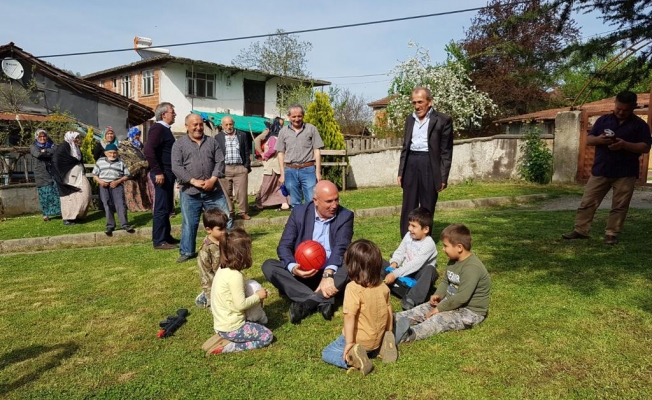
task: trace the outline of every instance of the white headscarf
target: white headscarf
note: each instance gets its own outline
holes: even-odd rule
[[[75,131],[68,131],[67,133],[66,131],[64,138],[67,143],[70,144],[72,155],[76,158],[80,160],[81,160],[81,153],[79,147],[74,143],[74,139],[78,137],[80,133]]]

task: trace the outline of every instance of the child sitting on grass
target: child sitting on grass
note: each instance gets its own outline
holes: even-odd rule
[[[384,362],[394,362],[397,358],[394,335],[391,330],[392,324],[392,313],[389,288],[381,281],[382,256],[380,250],[373,242],[362,239],[351,244],[344,255],[344,261],[350,280],[345,289],[343,306],[344,320],[343,333],[323,350],[322,359],[326,362],[342,368],[350,368],[360,370],[363,376],[368,374],[374,368],[369,358],[380,355]]]
[[[410,342],[424,339],[436,334],[451,330],[462,330],[480,324],[485,318],[488,311],[491,280],[487,270],[477,256],[471,253],[471,245],[472,241],[469,229],[461,224],[454,224],[447,227],[442,231],[441,236],[444,250],[450,261],[442,281],[429,301],[410,310],[402,312],[396,314],[395,338],[397,344],[401,342]]]
[[[207,235],[203,242],[198,254],[197,260],[200,273],[201,286],[203,290],[195,299],[195,304],[199,307],[206,308],[210,308],[211,290],[215,273],[218,269],[220,264],[220,241],[225,238],[229,216],[220,209],[215,207],[204,210],[203,217],[203,224]]]
[[[243,229],[237,228],[227,233],[225,239],[220,244],[220,268],[216,271],[211,292],[211,309],[213,316],[216,335],[208,341],[213,345],[204,344],[204,349],[209,354],[217,354],[249,350],[268,346],[273,338],[272,332],[263,325],[245,320],[245,311],[261,303],[267,296],[267,290],[262,288],[249,297],[245,297],[245,282],[242,270],[250,268],[252,264],[251,247],[251,238]]]
[[[437,252],[435,243],[430,234],[433,221],[432,213],[424,207],[420,207],[411,211],[408,216],[408,231],[390,260],[389,265],[392,271],[388,273],[388,269],[383,269],[384,281],[389,286],[393,293],[402,299],[401,303],[403,310],[408,310],[426,301],[429,293],[438,276],[436,269],[436,262]],[[397,280],[402,277],[413,278],[416,282],[410,289]]]
[[[119,158],[117,146],[111,142],[104,149],[105,156],[98,159],[92,172],[94,180],[98,183],[100,198],[104,207],[107,222],[105,232],[110,237],[115,229],[114,209],[118,215],[122,228],[129,233],[134,233],[135,231],[128,223],[123,182],[129,179],[129,171],[125,163]]]

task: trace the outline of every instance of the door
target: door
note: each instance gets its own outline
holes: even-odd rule
[[[264,116],[265,110],[265,82],[245,79],[244,82],[244,116]]]

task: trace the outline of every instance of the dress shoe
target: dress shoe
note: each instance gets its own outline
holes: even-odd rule
[[[239,217],[244,220],[249,220],[251,219],[251,215],[250,217],[249,215],[245,213],[241,213],[240,215],[239,213]]]
[[[604,239],[604,243],[610,245],[614,245],[618,243],[618,240],[616,236],[614,235],[606,235]]]
[[[72,220],[63,220],[63,224],[67,226],[70,226],[75,225],[75,222]]]
[[[180,240],[178,239],[172,238],[174,237],[170,237],[166,239],[166,242],[170,244],[179,244],[180,242]]]
[[[324,303],[326,304],[322,304],[318,307],[324,319],[329,321],[333,318],[335,310],[335,305],[331,303]]]
[[[290,320],[292,324],[298,324],[305,318],[310,315],[310,310],[308,306],[305,302],[292,302],[292,303],[289,309]]]
[[[113,234],[114,228],[107,227],[105,231],[105,234],[108,236],[112,236]]]
[[[159,250],[168,250],[175,249],[178,247],[175,245],[164,242],[163,244],[157,245],[154,246],[154,249]]]
[[[179,258],[178,258],[176,262],[178,263],[182,263],[187,261],[191,259],[196,257],[196,255],[189,255],[181,254]]]
[[[123,228],[126,232],[132,234],[130,233],[135,233],[135,229],[129,225],[124,226]]]
[[[568,240],[581,239],[587,239],[590,237],[589,236],[581,234],[578,232],[574,230],[574,231],[567,233],[562,234],[562,236],[563,238]]]

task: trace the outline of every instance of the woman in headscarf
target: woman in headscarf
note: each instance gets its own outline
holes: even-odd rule
[[[39,198],[39,202],[43,217],[43,221],[49,221],[51,216],[60,215],[60,209],[59,191],[52,175],[52,160],[55,150],[55,145],[48,135],[46,130],[42,129],[38,129],[35,133],[35,140],[30,149],[30,154],[34,159],[33,170]]]
[[[118,141],[116,137],[115,132],[111,126],[107,126],[104,131],[102,135],[102,139],[100,142],[96,142],[95,146],[92,153],[96,162],[99,158],[104,157],[104,148],[109,144],[114,144],[118,147]]]
[[[85,173],[83,161],[79,145],[80,143],[79,132],[70,131],[65,134],[65,142],[58,146],[54,152],[53,163],[56,171],[55,178],[59,187],[61,206],[61,212],[64,225],[74,225],[76,219],[81,219],[85,218],[89,206],[91,195],[91,188]]]
[[[253,208],[260,210],[266,207],[282,205],[277,211],[289,210],[289,197],[282,194],[281,190],[280,177],[280,171],[275,148],[276,141],[279,133],[284,124],[284,120],[280,117],[276,117],[270,128],[266,130],[256,137],[254,141],[257,152],[261,155],[263,166],[263,176],[262,183]]]
[[[118,146],[120,156],[127,166],[130,172],[130,179],[123,184],[125,195],[125,199],[129,212],[141,212],[150,210],[152,204],[148,190],[147,184],[148,180],[148,164],[142,151],[143,145],[140,141],[141,133],[140,129],[136,127],[131,127],[128,132],[128,140],[120,142]]]

